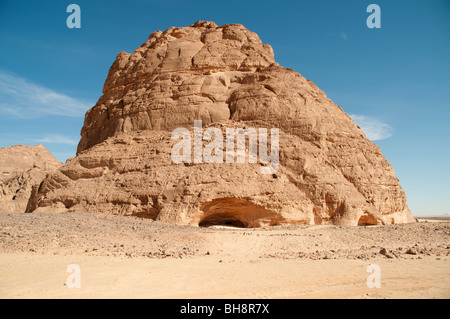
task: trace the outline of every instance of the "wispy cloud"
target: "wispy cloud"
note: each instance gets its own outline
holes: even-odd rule
[[[28,81],[22,78],[4,71],[0,69],[0,114],[21,118],[36,118],[48,115],[52,115],[74,117],[83,116],[91,104],[54,91],[53,90]]]
[[[363,115],[359,115],[351,114],[351,117],[359,127],[361,127],[365,134],[370,140],[374,141],[386,139],[393,135],[393,128],[387,124],[377,119]]]
[[[342,39],[347,40],[348,38],[347,34],[345,32],[341,31],[340,30],[340,34],[339,34]]]
[[[42,138],[34,140],[36,141],[36,142],[44,144],[58,144],[77,145],[78,141],[74,138],[66,136],[61,135],[57,135],[53,134],[55,135],[47,135]]]

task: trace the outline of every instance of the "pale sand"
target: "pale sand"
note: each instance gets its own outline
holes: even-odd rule
[[[450,298],[450,258],[449,253],[450,223],[422,223],[376,227],[351,227],[345,228],[322,226],[276,227],[268,229],[205,229],[193,227],[180,227],[132,218],[82,214],[72,215],[68,214],[60,215],[44,214],[38,215],[0,214],[0,298]],[[371,264],[378,264],[381,270],[381,288],[367,288],[367,267]],[[68,288],[65,283],[69,275],[66,271],[69,264],[80,265],[81,288]],[[392,259],[379,254],[380,247],[386,247],[393,255]],[[408,247],[415,247],[417,255],[406,254]]]
[[[15,253],[11,254],[0,254],[0,297],[5,298],[450,298],[450,276],[449,261],[437,260],[433,257],[426,258],[418,262],[414,260],[376,260],[381,269],[381,288],[368,288],[366,283],[368,274],[366,270],[370,262],[357,260],[240,260],[219,263],[217,258],[198,257],[191,259],[127,259],[119,257],[89,256],[65,256],[35,255],[28,253]],[[79,264],[81,271],[81,288],[68,288],[65,283],[69,275],[66,271],[68,264]]]

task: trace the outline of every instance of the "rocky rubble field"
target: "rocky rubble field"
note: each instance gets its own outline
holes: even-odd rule
[[[446,259],[450,253],[450,222],[425,222],[395,225],[356,227],[344,227],[323,225],[307,226],[303,225],[291,226],[276,226],[264,228],[243,228],[214,226],[209,228],[173,225],[142,218],[88,213],[34,213],[30,214],[0,213],[0,253],[23,252],[30,252],[38,254],[108,256],[135,258],[189,258],[193,256],[223,256],[222,261],[231,260],[234,255],[244,254],[249,258],[312,259],[357,259],[370,260],[376,258],[399,259],[420,259],[427,255]]]

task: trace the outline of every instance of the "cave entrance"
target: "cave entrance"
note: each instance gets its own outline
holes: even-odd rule
[[[219,198],[202,204],[200,208],[204,213],[200,219],[198,225],[201,227],[220,226],[224,226],[246,228],[260,227],[264,225],[278,225],[282,218],[278,214],[259,205],[257,205],[246,199],[230,198]]]
[[[200,221],[199,226],[201,227],[220,226],[224,226],[235,227],[244,228],[248,227],[248,224],[244,221],[243,221],[236,217],[228,214],[220,213],[215,213],[217,214],[212,214],[206,217]]]
[[[376,219],[371,215],[367,214],[363,214],[359,219],[358,222],[358,226],[364,226],[377,225],[378,223]]]

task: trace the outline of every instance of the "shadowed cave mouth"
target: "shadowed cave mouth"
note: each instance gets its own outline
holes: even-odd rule
[[[199,222],[199,227],[222,226],[227,226],[245,228],[261,227],[263,225],[278,225],[280,221],[280,217],[276,213],[261,206],[254,204],[247,200],[234,198],[219,198],[202,204],[200,208],[204,213]]]
[[[364,226],[377,225],[378,223],[375,217],[371,215],[366,212],[359,218],[358,222],[358,226]]]
[[[223,214],[217,213],[209,216],[201,220],[199,224],[200,227],[208,227],[217,225],[243,228],[247,228],[249,224],[245,221],[241,220],[238,218],[225,213]]]

